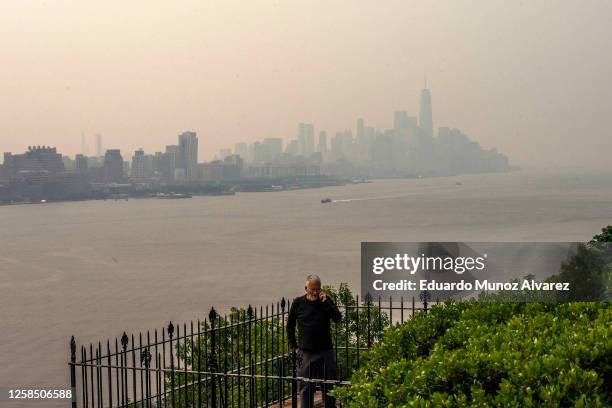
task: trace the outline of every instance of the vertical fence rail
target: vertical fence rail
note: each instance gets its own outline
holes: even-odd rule
[[[214,308],[210,310],[209,318],[211,325],[210,337],[211,339],[211,349],[209,357],[210,358],[208,366],[211,372],[216,372],[216,332],[215,328],[216,314]],[[211,405],[213,407],[217,407],[217,397],[216,380],[216,376],[213,374],[211,377],[210,385]]]
[[[71,408],[77,408],[76,383],[76,343],[75,338],[76,337],[72,336],[69,344],[70,350],[70,362],[69,366],[70,374],[70,382],[72,397]]]
[[[337,378],[328,377],[331,369],[323,364],[323,369],[307,370],[306,378],[299,378],[300,356],[288,345],[286,328],[291,302],[285,300],[257,308],[235,309],[223,316],[212,307],[206,319],[177,325],[171,322],[163,329],[128,335],[125,331],[112,345],[111,339],[101,342],[80,345],[80,360],[77,359],[77,343],[73,335],[69,343],[69,363],[70,385],[73,391],[72,407],[178,408],[205,407],[241,407],[247,408],[297,406],[300,387],[307,381],[324,396],[334,386],[347,384],[353,371],[361,366],[363,352],[380,341],[382,332],[388,326],[402,323],[419,311],[428,312],[432,301],[428,292],[420,294],[418,306],[414,298],[406,302],[404,298],[373,301],[370,295],[361,300],[346,293],[334,299],[342,313],[342,319],[331,327]],[[80,366],[81,377],[76,376]]]

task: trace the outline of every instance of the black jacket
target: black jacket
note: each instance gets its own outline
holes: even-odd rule
[[[287,325],[287,334],[290,347],[299,346],[300,349],[308,351],[324,351],[332,349],[333,345],[331,335],[331,326],[330,319],[338,323],[341,319],[341,313],[333,302],[328,297],[324,303],[319,300],[309,301],[304,294],[302,297],[295,298],[290,308]],[[299,326],[299,344],[296,340],[296,321]]]

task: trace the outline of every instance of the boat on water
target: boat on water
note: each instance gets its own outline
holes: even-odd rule
[[[372,181],[364,178],[355,178],[350,181],[351,184],[359,184],[368,183],[372,183]]]
[[[232,190],[226,190],[222,191],[214,192],[208,194],[204,194],[202,195],[215,196],[225,196],[236,195],[236,192]]]
[[[174,193],[159,193],[155,195],[156,198],[165,199],[179,199],[192,198],[192,195],[188,194]]]
[[[323,199],[322,198],[321,203],[325,204],[326,203],[330,203],[332,202],[331,198],[328,197]]]

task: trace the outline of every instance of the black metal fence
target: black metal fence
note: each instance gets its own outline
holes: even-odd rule
[[[332,334],[338,371],[337,379],[297,377],[299,360],[295,352],[289,350],[285,326],[290,306],[285,300],[259,308],[232,309],[229,314],[221,316],[212,308],[206,320],[179,325],[170,322],[166,328],[129,335],[125,333],[119,338],[77,347],[75,337],[71,339],[69,364],[71,384],[76,393],[71,406],[88,408],[117,407],[238,407],[297,406],[299,383],[309,381],[324,387],[346,385],[353,371],[361,365],[364,352],[379,340],[385,328],[392,324],[403,322],[420,310],[427,311],[429,298],[422,296],[421,302],[387,299],[361,301],[346,291],[331,295],[342,313],[342,321],[332,324]]]

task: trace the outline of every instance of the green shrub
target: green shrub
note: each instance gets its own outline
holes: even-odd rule
[[[420,313],[407,323],[389,329],[378,344],[367,354],[365,366],[353,375],[351,385],[334,391],[340,400],[348,406],[363,407],[412,406],[416,407],[505,406],[612,406],[612,327],[612,309],[609,303],[491,303],[464,302],[435,306],[428,314]]]

